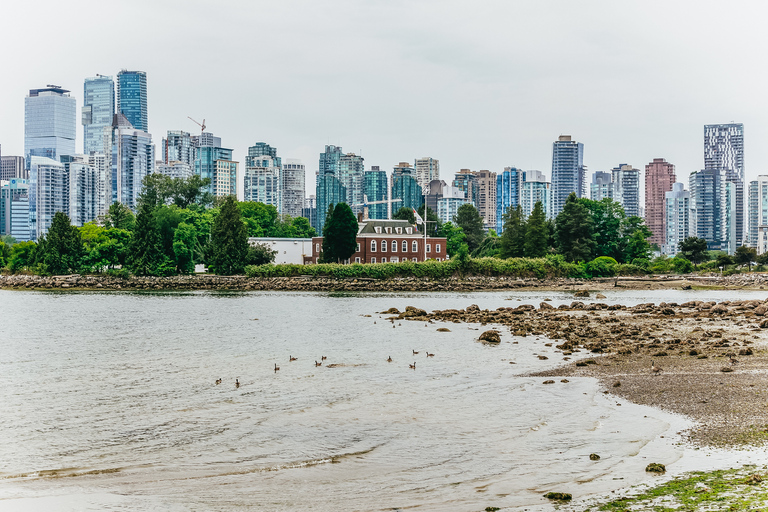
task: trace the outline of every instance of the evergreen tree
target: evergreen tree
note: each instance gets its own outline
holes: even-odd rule
[[[440,229],[438,236],[446,238],[446,251],[450,258],[457,254],[462,245],[466,247],[466,236],[461,227],[458,226],[449,221],[443,224]]]
[[[620,262],[627,262],[631,261],[624,258],[623,250],[624,236],[623,229],[626,215],[621,204],[608,198],[604,198],[598,202],[586,198],[582,198],[578,201],[587,208],[592,219],[592,232],[596,245],[594,251],[594,256],[608,256]]]
[[[52,224],[45,237],[44,249],[38,262],[43,264],[45,271],[53,275],[60,275],[79,271],[85,251],[83,242],[77,227],[71,225],[69,217],[62,212],[56,212],[52,220]]]
[[[695,264],[701,263],[707,259],[707,241],[704,239],[696,237],[688,237],[679,243],[680,255]]]
[[[328,236],[328,240],[332,247],[332,253],[338,263],[350,258],[356,252],[357,246],[357,241],[358,225],[357,218],[347,203],[340,203],[335,206],[333,213],[332,220],[333,229],[332,233]],[[325,259],[328,260],[327,254]],[[324,238],[324,246],[326,240]]]
[[[218,274],[231,275],[243,272],[246,264],[248,252],[248,235],[246,226],[240,217],[240,213],[234,197],[228,196],[221,207],[220,212],[213,224],[209,249],[208,266]]]
[[[337,258],[335,252],[335,245],[334,243],[337,236],[336,231],[336,227],[334,221],[335,204],[331,203],[328,208],[323,229],[323,237],[322,250],[318,260],[321,263],[333,263],[337,261]]]
[[[129,208],[126,205],[116,202],[111,204],[104,218],[104,226],[107,228],[115,228],[130,231],[134,230],[135,221],[135,217]]]
[[[537,202],[533,210],[526,223],[526,230],[524,246],[524,256],[528,258],[537,258],[544,257],[549,251],[550,244],[549,243],[550,235],[546,217],[541,202]]]
[[[153,203],[149,201],[140,201],[139,211],[136,220],[132,238],[129,247],[129,254],[127,260],[127,266],[132,273],[139,275],[167,275],[169,263],[162,247],[160,234],[155,220]]]
[[[467,240],[468,250],[471,252],[478,248],[484,237],[483,222],[478,210],[472,205],[467,203],[460,206],[457,211],[454,221],[458,226],[462,228]]]
[[[637,216],[632,216],[622,220],[622,236],[620,245],[621,253],[621,257],[620,262],[628,263],[632,262],[636,259],[648,259],[651,252],[651,246],[647,239],[652,236],[652,232],[645,224],[643,219]]]
[[[522,211],[522,207],[519,203],[516,208],[509,207],[503,216],[504,224],[504,229],[501,238],[501,246],[500,257],[505,259],[510,258],[518,258],[524,256],[524,249],[526,233],[526,223]]]
[[[567,198],[562,210],[556,220],[556,234],[559,252],[569,261],[591,261],[596,244],[593,238],[593,221],[586,206],[579,201],[573,191]]]

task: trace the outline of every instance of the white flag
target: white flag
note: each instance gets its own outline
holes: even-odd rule
[[[422,218],[417,212],[416,210],[412,208],[414,215],[416,219],[417,224],[423,224],[424,222]]]

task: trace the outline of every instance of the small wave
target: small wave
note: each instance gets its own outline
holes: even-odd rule
[[[68,478],[107,474],[116,473],[124,470],[126,468],[107,468],[103,469],[87,470],[83,468],[63,468],[59,469],[42,470],[10,475],[0,476],[1,480],[22,479],[47,479]]]

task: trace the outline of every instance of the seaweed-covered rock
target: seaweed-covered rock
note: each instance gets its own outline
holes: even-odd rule
[[[572,499],[572,495],[568,493],[554,492],[549,492],[544,495],[544,497],[549,499],[551,500],[568,501]]]
[[[451,332],[450,329],[442,327],[437,329],[437,332]]]
[[[577,291],[574,295],[575,297],[582,298],[586,298],[590,296],[590,295],[589,291],[585,290],[580,290],[582,291]]]
[[[553,306],[545,302],[541,302],[539,306],[539,309],[542,310],[551,310],[555,309]]]
[[[542,382],[544,383],[542,384],[553,384],[556,382],[553,380],[547,380]]]
[[[593,453],[589,455],[589,459],[594,461],[599,460],[600,460],[601,457],[597,454],[595,453]]]
[[[481,341],[485,341],[489,343],[500,343],[501,339],[498,332],[494,330],[489,330],[481,334],[479,338]]]
[[[659,463],[651,463],[646,467],[645,471],[648,472],[659,473],[659,474],[667,472],[666,471],[666,469],[664,465]]]
[[[385,311],[383,311],[379,314],[400,314],[400,312],[397,307],[392,307]]]

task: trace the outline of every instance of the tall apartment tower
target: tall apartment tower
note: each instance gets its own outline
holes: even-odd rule
[[[368,202],[376,202],[379,204],[372,204],[368,206],[368,216],[370,219],[383,220],[390,218],[391,212],[388,211],[388,204],[380,201],[386,201],[389,196],[389,190],[388,177],[386,171],[382,171],[379,166],[372,166],[370,170],[365,172],[364,177],[364,184],[365,192]]]
[[[244,174],[244,200],[258,202],[274,206],[280,214],[282,207],[280,192],[280,166],[278,158],[267,155],[260,156],[252,156],[247,157],[248,164],[245,169]]]
[[[465,193],[465,199],[474,206],[477,206],[479,199],[478,200],[479,192],[479,187],[476,174],[469,169],[462,169],[457,173],[455,175],[453,185]]]
[[[613,199],[613,178],[612,173],[600,171],[595,171],[592,176],[592,180],[590,184],[590,200],[596,201],[600,201],[605,198]]]
[[[194,172],[203,179],[208,178],[212,181],[208,191],[215,197],[237,196],[237,181],[239,166],[239,162],[233,160],[233,150],[222,147],[221,138],[214,136],[210,133],[204,132],[199,136],[192,136],[191,138],[196,149]]]
[[[574,191],[578,197],[584,197],[586,188],[586,168],[583,163],[583,144],[572,141],[571,135],[561,135],[553,145],[552,170],[552,214],[554,218],[560,213],[569,194]]]
[[[668,243],[666,206],[668,203],[666,193],[673,190],[673,185],[676,181],[675,166],[662,158],[655,158],[645,166],[645,221],[652,234],[649,243],[661,246]]]
[[[627,216],[640,216],[640,171],[627,164],[621,164],[612,170],[613,194],[613,200],[621,204]]]
[[[420,185],[424,190],[428,186],[431,181],[439,179],[439,160],[429,157],[424,157],[415,159],[414,165],[415,171],[415,177]],[[423,193],[427,194],[426,189]]]
[[[285,163],[282,164],[280,173],[279,184],[281,198],[280,202],[282,207],[280,213],[294,217],[298,217],[302,216],[302,210],[304,206],[305,190],[305,165],[298,159],[286,159]]]
[[[521,204],[524,175],[523,171],[514,167],[505,167],[503,172],[497,175],[496,180],[496,222],[495,229],[498,235],[503,233],[504,215],[509,208],[515,209]]]
[[[751,246],[756,248],[758,254],[763,254],[768,252],[768,175],[759,175],[755,181],[750,182],[749,191],[750,202],[749,215],[750,222],[749,229]]]
[[[341,147],[331,145],[327,145],[324,152],[320,154],[316,188],[317,214],[315,229],[321,235],[329,205],[347,202],[356,214],[363,211],[364,179],[364,161],[363,157],[350,153],[344,154]]]
[[[29,90],[29,94],[25,99],[25,142],[24,155],[28,162],[29,156],[38,156],[57,160],[63,155],[73,155],[77,152],[75,147],[76,125],[76,99],[69,96],[70,91],[54,85],[50,85],[45,88]]]
[[[736,184],[725,179],[725,174],[715,169],[704,169],[690,174],[691,235],[707,240],[708,250],[721,250],[731,253],[735,251],[737,240],[737,219]]]
[[[704,125],[704,153],[705,169],[719,172],[725,181],[733,184],[734,202],[735,200],[734,213],[735,247],[742,246],[746,237],[747,225],[745,218],[745,191],[744,146],[744,129],[742,123],[732,123],[728,124],[722,124]]]
[[[146,73],[142,71],[128,71],[124,69],[119,72],[117,76],[117,90],[118,112],[123,114],[135,129],[148,133],[147,92],[147,86]]]
[[[692,225],[691,221],[690,198],[690,193],[684,189],[684,183],[673,182],[671,191],[664,192],[665,200],[665,206],[663,210],[665,215],[664,226],[665,229],[664,240],[660,247],[662,253],[674,257],[679,251],[679,243],[691,235],[691,231]]]
[[[29,236],[32,241],[37,241],[46,234],[51,225],[53,217],[56,212],[69,212],[69,182],[64,164],[51,158],[35,156],[31,156],[29,160],[30,172],[28,209],[29,213]]]
[[[523,213],[526,217],[532,214],[535,207],[536,203],[541,202],[543,210],[547,218],[551,218],[551,183],[547,181],[546,176],[540,171],[534,170],[524,171],[523,182],[523,191],[521,200]]]
[[[111,130],[106,144],[105,153],[110,155],[107,190],[111,191],[108,203],[120,202],[135,212],[138,206],[138,198],[141,191],[144,177],[154,172],[155,156],[155,149],[150,136],[147,132],[134,128],[123,114],[117,113],[114,117]]]
[[[0,156],[0,181],[9,181],[13,179],[28,179],[29,174],[27,169],[26,169],[24,157],[18,156]]]
[[[417,209],[424,203],[424,199],[423,188],[419,184],[415,176],[414,170],[409,164],[401,162],[399,166],[394,169],[392,184],[392,191],[391,196],[393,200],[399,199],[401,201],[393,202],[392,208],[395,212],[402,207]]]
[[[188,132],[177,130],[168,130],[167,137],[162,139],[161,156],[163,163],[168,164],[172,162],[180,162],[186,164],[193,170],[196,157],[196,145],[193,136]]]
[[[9,235],[15,238],[19,242],[30,241],[29,222],[29,184],[26,179],[16,178],[10,178],[8,183],[0,186],[0,235]]]
[[[496,189],[497,179],[497,174],[488,170],[481,170],[477,172],[478,196],[477,208],[484,221],[484,230],[495,229],[497,225],[497,217],[496,219],[497,207],[496,203],[497,195]]]
[[[84,154],[99,153],[103,152],[104,144],[104,130],[111,126],[115,112],[115,94],[113,77],[109,76],[97,75],[96,77],[86,78],[84,82],[84,97],[81,120],[84,128]]]

